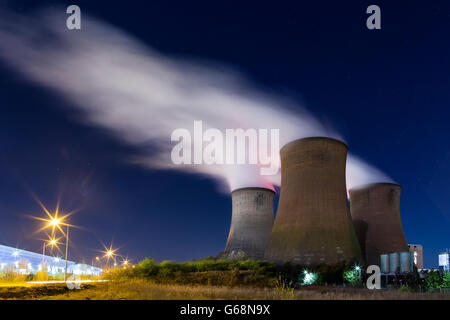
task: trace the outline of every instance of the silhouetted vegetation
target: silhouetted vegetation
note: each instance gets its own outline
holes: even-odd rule
[[[245,285],[263,287],[268,286],[272,286],[276,278],[276,269],[274,265],[266,262],[249,260],[239,261],[234,262],[226,260],[209,258],[200,260],[179,263],[171,261],[164,261],[158,264],[152,259],[147,258],[134,267],[131,267],[111,270],[105,273],[105,278],[109,279],[132,278],[146,278],[158,283],[196,284],[201,285],[234,286]]]

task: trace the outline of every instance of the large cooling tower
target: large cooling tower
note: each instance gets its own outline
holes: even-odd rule
[[[225,254],[242,251],[246,253],[248,257],[258,261],[264,259],[264,253],[269,239],[273,224],[274,204],[275,192],[271,190],[263,188],[252,187],[234,190],[232,193],[232,218],[230,230],[225,250]]]
[[[350,190],[350,202],[351,214],[360,245],[367,264],[370,265],[375,264],[380,266],[380,254],[387,254],[408,251],[408,246],[403,231],[400,214],[400,204],[401,186],[389,183],[376,183],[364,187],[356,188]]]
[[[293,141],[284,146],[280,151],[281,159],[281,191],[277,214],[266,253],[264,258],[278,264],[286,262],[303,265],[336,264],[343,261],[359,261],[361,256],[359,246],[349,213],[346,190],[346,164],[347,146],[342,142],[334,139],[321,137],[312,137]]]

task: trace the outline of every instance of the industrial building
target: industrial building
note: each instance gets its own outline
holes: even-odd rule
[[[310,137],[293,141],[282,147],[280,151],[281,161],[281,190],[278,208],[268,247],[265,254],[267,260],[279,264],[287,262],[303,265],[317,265],[324,264],[331,265],[343,262],[361,261],[361,253],[359,245],[349,212],[346,187],[346,168],[347,146],[341,141],[324,137]]]
[[[443,272],[447,271],[450,272],[450,250],[447,249],[445,252],[441,252],[439,255],[439,269]]]
[[[264,253],[269,239],[273,224],[275,191],[263,188],[251,187],[238,189],[232,192],[232,217],[230,230],[224,253],[229,255],[234,253],[243,252],[250,258],[256,260],[262,260],[264,257]]]
[[[7,246],[0,245],[0,273],[3,275],[10,271],[19,274],[34,274],[41,271],[43,261],[49,275],[55,275],[64,273],[65,265],[65,260],[57,256],[50,256],[24,250]],[[102,269],[85,264],[81,264],[71,261],[67,261],[67,271],[69,274],[82,275],[101,275]]]
[[[417,269],[423,269],[423,249],[422,245],[416,244],[408,244],[409,250],[413,256],[413,262]]]
[[[401,220],[400,211],[400,204],[401,186],[393,183],[377,183],[349,190],[350,200],[351,215],[362,251],[366,261],[367,265],[380,265],[380,255],[404,252],[410,252],[403,231]]]

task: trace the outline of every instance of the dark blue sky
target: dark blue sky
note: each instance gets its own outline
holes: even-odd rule
[[[351,150],[385,172],[403,186],[402,203],[402,220],[408,242],[423,244],[426,267],[437,266],[437,253],[449,246],[450,208],[450,132],[449,128],[450,108],[450,2],[432,1],[426,4],[422,1],[315,1],[296,1],[294,5],[264,4],[259,1],[245,7],[242,3],[188,2],[165,4],[152,1],[38,1],[0,1],[2,5],[26,15],[48,6],[79,4],[83,13],[102,19],[134,35],[140,40],[164,53],[176,56],[212,60],[238,69],[256,84],[291,97],[303,103],[320,119],[331,122],[345,138]],[[137,261],[147,256],[158,259],[185,260],[218,254],[224,248],[230,222],[231,198],[218,192],[214,181],[201,177],[176,172],[148,170],[126,163],[126,156],[140,152],[120,143],[102,130],[74,121],[72,109],[59,107],[65,102],[47,89],[35,85],[2,64],[0,68],[0,243],[36,251],[41,249],[40,235],[32,235],[38,224],[25,216],[43,214],[30,195],[30,189],[48,206],[54,207],[58,193],[62,196],[63,210],[82,209],[70,219],[82,228],[72,231],[73,247],[70,258],[90,260],[102,248],[101,241],[123,247],[119,251]],[[379,4],[382,12],[382,30],[370,31],[365,27],[366,9],[369,4]]]

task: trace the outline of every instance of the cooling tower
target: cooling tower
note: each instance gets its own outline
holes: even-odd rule
[[[252,187],[253,188],[243,188],[232,191],[232,218],[230,230],[225,250],[225,254],[242,251],[246,253],[250,259],[261,260],[264,258],[264,254],[270,235],[273,224],[274,204],[275,192],[269,189]]]
[[[347,146],[342,142],[334,139],[321,137],[312,137],[293,141],[285,145],[280,151],[281,161],[281,190],[278,208],[268,247],[265,254],[266,259],[278,264],[287,262],[303,265],[335,264],[344,261],[360,261],[360,250],[349,212],[346,190],[346,164]]]
[[[408,246],[403,231],[400,214],[400,202],[401,186],[389,183],[378,183],[350,190],[350,202],[351,214],[360,245],[367,264],[370,265],[375,264],[380,266],[380,254],[387,254],[408,251]]]

